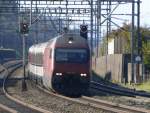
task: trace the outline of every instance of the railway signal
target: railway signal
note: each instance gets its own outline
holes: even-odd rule
[[[29,30],[29,26],[28,23],[21,23],[20,28],[20,33],[23,34],[28,34]]]
[[[80,36],[81,36],[86,39],[87,39],[87,35],[88,31],[87,27],[89,26],[85,25],[80,25]]]
[[[25,78],[26,80],[26,72],[25,74],[26,70],[25,72],[26,68],[25,70],[26,61],[25,58],[26,60],[25,53],[25,47],[26,49],[25,38],[26,34],[28,34],[29,30],[29,24],[27,23],[20,23],[20,32],[22,35],[22,39],[23,43],[22,41],[23,45],[23,48],[22,46],[23,50],[23,55],[22,59],[23,63],[23,72],[22,85],[22,91],[27,91],[27,86]]]

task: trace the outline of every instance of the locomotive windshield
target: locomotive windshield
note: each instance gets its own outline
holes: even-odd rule
[[[87,49],[62,49],[58,48],[60,49],[56,49],[55,58],[56,62],[62,62],[77,63],[84,63],[88,61],[88,53]]]

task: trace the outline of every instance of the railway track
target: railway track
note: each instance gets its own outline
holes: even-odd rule
[[[90,107],[95,107],[93,108],[101,109],[107,112],[116,113],[150,113],[150,110],[143,109],[141,108],[137,108],[124,105],[112,103],[107,101],[100,100],[85,96],[83,96],[79,98],[71,98],[67,97],[57,94],[54,93],[42,88],[43,87],[38,86],[38,88],[39,88],[43,91],[51,95],[57,96],[61,98],[67,99],[67,100],[75,102],[81,104],[86,105]]]
[[[5,88],[6,88],[8,84],[7,83],[8,76],[10,76],[10,74],[14,72],[17,68],[18,68],[23,64],[19,61],[15,62],[16,61],[13,61],[9,63],[5,63],[4,65],[5,71],[3,72],[4,76],[5,74],[3,82],[3,86],[1,86],[0,93],[1,94],[0,97],[0,108],[2,112],[18,113],[40,113],[43,111],[41,110],[40,112],[40,110],[30,106],[27,104],[23,104],[23,101],[22,103],[16,99],[7,94],[7,92]],[[10,80],[9,82],[11,82]]]
[[[95,89],[99,91],[104,92],[108,94],[115,95],[127,96],[131,97],[135,97],[135,95],[131,93],[127,92],[124,90],[115,88],[112,86],[110,86],[102,84],[92,81],[91,82],[90,88]]]
[[[81,100],[89,102],[91,106],[95,106],[101,109],[105,109],[112,112],[119,113],[149,113],[150,111],[150,110],[147,110],[145,109],[132,107],[120,104],[113,103],[106,101],[99,100],[97,99],[91,98],[84,96],[81,98]]]
[[[0,104],[0,113],[17,113],[17,111],[13,109],[9,108],[8,107],[3,105],[4,104]]]
[[[46,89],[43,89],[43,87],[35,85],[35,87],[37,87],[41,90],[40,92],[42,91],[46,93],[50,96],[54,98],[55,97],[63,99],[68,101],[72,101],[71,102],[80,104],[80,106],[87,106],[89,108],[93,108],[99,110],[97,109],[104,111],[104,113],[106,112],[106,113],[110,112],[110,113],[114,112],[112,113],[148,113],[150,112],[149,110],[141,109],[141,108],[139,109],[132,107],[127,106],[119,104],[115,104],[110,102],[99,100],[92,98],[84,96],[77,98],[71,98],[60,95],[52,92]],[[46,102],[48,105],[50,104]],[[61,105],[60,102],[59,104]],[[43,102],[42,104],[44,104]],[[40,103],[41,105],[41,102]]]
[[[149,93],[142,91],[143,92],[134,90],[130,89],[121,87],[123,88],[121,88],[110,85],[108,85],[100,83],[93,81],[91,81],[91,88],[93,88],[98,90],[103,91],[107,93],[118,95],[126,96],[133,97],[139,96],[144,97],[150,97],[150,93]]]
[[[89,97],[83,97],[75,98],[71,98],[57,94],[50,91],[46,89],[44,89],[40,86],[39,85],[35,85],[35,87],[37,87],[41,90],[40,92],[42,91],[46,93],[50,96],[51,95],[54,99],[54,97],[63,99],[74,103],[80,104],[80,106],[88,106],[86,107],[96,109],[100,111],[101,111],[101,110],[105,112],[103,113],[106,113],[111,112],[109,113],[114,112],[114,113],[117,112],[121,113],[120,112],[124,113],[126,112],[121,112],[125,110],[123,109],[122,111],[120,109],[118,110],[115,104],[113,107],[115,106],[115,108],[111,108],[109,104],[110,103],[106,104],[107,103],[103,101],[100,103],[99,101],[99,103],[95,101],[90,101],[94,99],[90,98],[89,100]],[[46,101],[45,102],[48,104]],[[65,101],[64,103],[66,103]],[[104,106],[105,104],[105,108]],[[139,113],[138,111],[137,113]]]
[[[51,111],[54,113],[69,113],[67,112],[74,113],[91,113],[91,110],[94,113],[104,113],[106,112],[101,112],[101,110],[89,107],[90,106],[85,106],[77,103],[58,96],[55,96],[55,93],[51,92],[51,94],[47,93],[46,93],[42,90],[46,90],[41,87],[43,89],[39,89],[35,83],[28,81],[27,80],[28,87],[28,91],[23,93],[20,90],[20,84],[21,84],[20,80],[15,80],[17,81],[17,85],[13,84],[13,87],[7,87],[8,94],[18,99],[19,100],[24,101],[26,103],[32,103],[33,105],[46,110]],[[14,74],[18,73],[18,77],[20,74],[21,76],[20,71],[15,73]],[[58,95],[57,93],[56,95]],[[46,113],[48,113],[47,111]]]

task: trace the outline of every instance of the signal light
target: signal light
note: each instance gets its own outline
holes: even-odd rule
[[[20,28],[20,32],[23,34],[27,34],[29,31],[29,25],[26,23],[21,23]]]
[[[87,27],[89,26],[86,25],[80,25],[80,36],[86,39],[87,39],[87,35],[88,31]]]

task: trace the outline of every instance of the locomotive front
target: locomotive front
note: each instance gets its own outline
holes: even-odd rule
[[[90,80],[90,58],[90,52],[89,47],[86,40],[81,37],[69,36],[63,36],[56,42],[54,60],[54,69],[52,81],[53,89],[54,89],[61,92],[69,94],[80,94],[84,92],[88,89]]]

